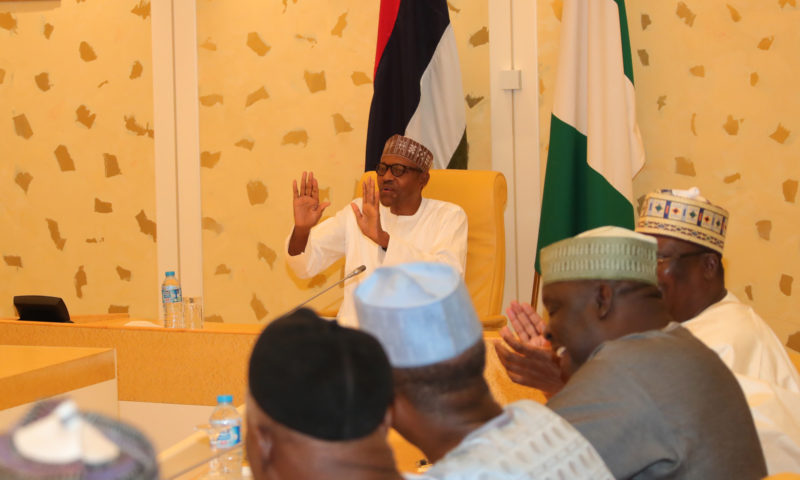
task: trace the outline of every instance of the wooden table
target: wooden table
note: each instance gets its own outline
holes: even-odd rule
[[[255,324],[239,324],[209,323],[201,330],[170,329],[124,326],[132,320],[123,317],[86,323],[68,324],[0,320],[0,338],[5,345],[61,346],[116,349],[119,389],[119,400],[141,402],[204,405],[215,405],[218,392],[233,392],[236,404],[243,403],[246,384],[247,364],[252,346],[263,326]]]
[[[0,345],[0,428],[0,432],[5,431],[20,420],[37,401],[52,397],[69,396],[82,408],[86,408],[115,417],[118,413],[118,404],[114,349],[103,348]]]
[[[14,345],[112,348],[116,350],[120,401],[126,401],[202,405],[214,405],[218,392],[232,392],[235,404],[243,404],[246,387],[246,375],[251,348],[264,326],[257,324],[235,324],[206,322],[202,330],[133,327],[125,325],[137,319],[121,318],[109,318],[86,323],[68,324],[0,320],[0,338],[4,344]],[[543,403],[544,397],[538,391],[513,384],[507,377],[494,352],[490,342],[500,338],[496,332],[485,332],[484,337],[487,342],[487,359],[486,378],[499,402],[503,404],[522,398],[533,398]]]
[[[54,396],[113,379],[115,376],[114,351],[108,348],[44,347],[38,346],[0,345],[0,393],[0,410],[6,409],[34,402],[39,399]]]

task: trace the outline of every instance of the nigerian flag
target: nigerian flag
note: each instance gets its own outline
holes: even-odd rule
[[[539,251],[547,245],[598,226],[611,225],[634,228],[632,178],[644,164],[644,151],[636,120],[632,64],[624,0],[565,0],[562,15],[561,44],[541,212],[536,261],[536,270],[540,272]]]

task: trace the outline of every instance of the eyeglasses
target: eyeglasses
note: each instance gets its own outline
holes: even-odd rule
[[[423,170],[419,168],[411,167],[399,163],[393,164],[388,164],[381,162],[375,168],[378,175],[384,175],[389,169],[394,177],[400,177],[404,175],[409,170],[413,171],[422,172]]]
[[[657,266],[662,267],[673,262],[681,259],[700,255],[712,252],[705,250],[698,250],[700,251],[688,252],[673,256],[657,256]]]

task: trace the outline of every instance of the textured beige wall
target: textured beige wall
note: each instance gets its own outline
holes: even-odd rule
[[[0,2],[0,231],[0,317],[15,316],[11,296],[21,294],[46,294],[64,297],[71,314],[127,311],[134,316],[155,317],[158,305],[153,303],[156,262],[152,111],[150,1],[131,0],[112,2],[80,0],[76,1]]]
[[[151,59],[149,1],[21,1],[0,3],[0,224],[0,316],[13,316],[12,294],[45,293],[64,297],[74,314],[127,310],[134,316],[155,317],[158,305],[152,303],[156,268]],[[323,3],[293,0],[223,2],[198,0],[205,289],[207,313],[232,323],[265,320],[315,291],[339,272],[334,269],[309,283],[292,278],[285,266],[281,247],[291,225],[290,184],[303,168],[317,170],[325,197],[333,202],[330,212],[347,204],[361,169],[371,86],[378,3],[337,0]],[[799,102],[793,80],[800,69],[800,11],[795,0],[744,0],[728,4],[707,0],[652,2],[637,0],[628,2],[640,120],[649,161],[634,182],[637,197],[654,188],[699,186],[710,199],[732,210],[732,219],[726,251],[729,289],[753,304],[783,338],[800,328],[796,278],[800,277],[800,236],[797,219]],[[450,0],[449,4],[463,68],[472,168],[490,167],[487,1]],[[561,0],[538,1],[542,156],[546,156],[560,26]]]
[[[742,300],[753,305],[784,341],[800,328],[800,211],[797,195],[800,172],[798,135],[800,131],[800,96],[797,91],[797,77],[800,73],[800,10],[795,0],[738,0],[727,3],[713,0],[659,1],[634,0],[626,2],[633,55],[638,117],[647,155],[646,165],[633,182],[637,198],[657,188],[686,188],[697,185],[706,197],[732,212],[725,250],[727,287]],[[540,105],[542,156],[546,156],[559,41],[561,0],[539,1]]]
[[[205,310],[208,319],[229,322],[267,321],[339,277],[342,267],[334,268],[309,281],[297,279],[287,269],[282,246],[293,224],[291,208],[291,182],[305,170],[314,170],[321,183],[322,198],[334,204],[325,212],[328,216],[349,203],[363,168],[367,122],[371,96],[379,1],[334,0],[323,2],[288,0],[220,2],[212,0],[198,0],[199,81]],[[471,168],[490,169],[488,18],[487,1],[450,0],[450,13],[458,44],[463,73]],[[341,289],[335,290],[312,305],[320,309],[341,295]]]

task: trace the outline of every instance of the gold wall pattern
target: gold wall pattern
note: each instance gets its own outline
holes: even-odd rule
[[[800,10],[795,0],[735,0],[728,3],[708,0],[662,1],[635,0],[626,2],[634,65],[638,117],[646,151],[646,164],[634,181],[635,194],[640,201],[645,193],[660,188],[686,188],[697,185],[707,198],[732,212],[725,250],[727,288],[754,307],[784,341],[800,328],[800,296],[794,283],[800,276],[800,213],[796,195],[800,172],[798,135],[800,131],[800,99],[795,82],[800,68]],[[559,43],[561,0],[538,2],[540,88],[541,156],[546,157]]]
[[[150,1],[82,1],[3,2],[0,6],[0,226],[4,235],[0,236],[0,317],[16,316],[11,296],[22,294],[45,294],[63,297],[72,314],[127,312],[136,317],[156,317],[157,277],[153,148]]]
[[[63,296],[73,313],[122,312],[153,318],[159,306],[152,302],[157,274],[153,148],[150,2],[141,0],[116,2],[84,1],[3,2],[0,12],[0,119],[0,185],[0,256],[0,316],[14,316],[11,296],[30,292]],[[287,270],[281,251],[291,223],[290,183],[305,169],[315,169],[322,182],[322,197],[333,202],[328,214],[347,205],[361,170],[371,87],[378,2],[285,0],[225,2],[198,0],[204,257],[206,308],[211,320],[247,322],[266,320],[327,284],[339,272],[335,268],[307,282],[294,278]],[[699,186],[708,197],[733,212],[725,256],[729,289],[756,307],[783,339],[800,329],[796,280],[800,273],[797,194],[800,171],[797,161],[800,101],[793,81],[799,68],[800,14],[796,0],[686,1],[648,2],[638,0],[627,2],[640,118],[648,161],[633,183],[638,198],[654,188]],[[449,1],[462,66],[472,168],[490,167],[487,2]],[[546,157],[562,0],[538,1],[541,154]]]
[[[252,322],[269,320],[340,277],[341,265],[309,280],[298,279],[287,269],[283,244],[292,227],[291,184],[305,170],[313,170],[320,181],[321,196],[333,204],[325,213],[327,217],[348,204],[363,169],[367,122],[371,97],[379,1],[333,0],[326,2],[287,0],[221,2],[213,0],[197,0],[199,62],[200,140],[202,175],[204,290],[207,321]],[[452,0],[448,2],[462,66],[471,168],[490,169],[488,14],[487,1]],[[343,291],[336,289],[312,305],[319,308],[336,301]]]

